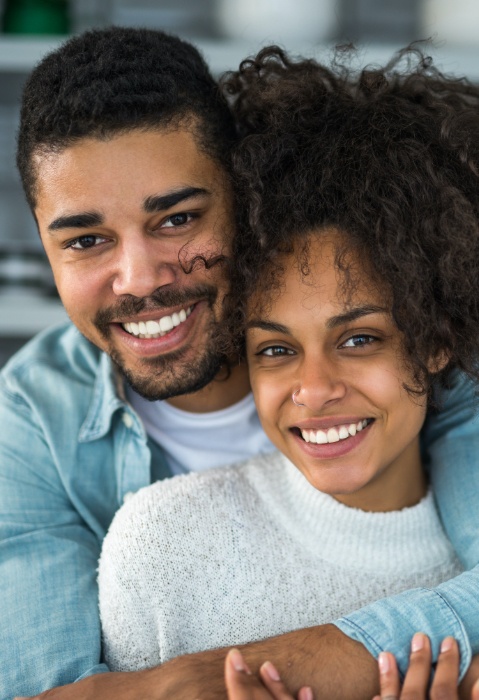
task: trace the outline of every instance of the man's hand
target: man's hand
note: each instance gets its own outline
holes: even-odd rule
[[[292,632],[240,647],[242,654],[253,673],[259,676],[259,670],[265,659],[274,664],[285,684],[296,695],[303,686],[311,686],[315,697],[331,700],[369,700],[378,693],[379,687],[376,661],[363,645],[350,639],[333,625],[325,625]],[[96,675],[74,684],[53,689],[36,696],[35,700],[128,700],[218,700],[225,700],[224,663],[227,649],[218,649],[176,658],[155,669],[132,673],[111,673]]]
[[[228,694],[228,700],[296,700],[284,685],[276,668],[269,662],[265,662],[260,668],[261,680],[252,674],[240,653],[237,649],[233,649],[227,655],[225,663],[225,681]],[[310,688],[305,687],[298,692],[297,700],[313,700],[313,694]]]

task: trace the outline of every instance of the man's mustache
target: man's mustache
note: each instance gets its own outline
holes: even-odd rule
[[[186,307],[200,300],[205,301],[212,307],[216,299],[218,292],[217,288],[209,285],[199,285],[186,289],[158,289],[152,294],[147,297],[138,298],[129,295],[119,299],[117,304],[98,311],[94,321],[95,325],[103,334],[108,333],[109,324],[120,319],[131,317],[145,311],[152,311],[179,306]]]

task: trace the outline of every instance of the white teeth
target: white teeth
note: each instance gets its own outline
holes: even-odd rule
[[[305,442],[317,444],[335,443],[353,436],[368,425],[368,420],[364,419],[356,424],[344,425],[330,428],[326,431],[320,430],[302,430],[301,434]]]
[[[165,333],[171,330],[174,326],[173,320],[171,316],[165,316],[160,319],[159,323],[160,331]]]
[[[181,309],[178,313],[174,313],[170,316],[164,316],[157,321],[151,320],[144,322],[133,322],[122,324],[124,329],[130,334],[136,337],[145,338],[156,338],[164,335],[185,321],[193,309],[189,307],[186,309]]]
[[[338,442],[340,439],[338,432],[335,428],[329,428],[327,432],[328,443],[331,443]]]

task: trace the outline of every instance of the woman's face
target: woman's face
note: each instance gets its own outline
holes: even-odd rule
[[[425,483],[421,467],[418,435],[425,418],[426,398],[409,395],[403,385],[412,385],[412,377],[404,361],[401,335],[391,317],[388,294],[376,286],[368,273],[352,253],[349,258],[349,271],[355,282],[353,293],[344,294],[344,273],[335,268],[333,234],[312,235],[308,258],[310,273],[303,278],[295,255],[285,255],[283,285],[277,294],[262,300],[260,292],[251,300],[247,333],[247,352],[252,386],[262,425],[271,440],[297,467],[314,487],[351,506],[379,512],[413,505],[424,495]]]

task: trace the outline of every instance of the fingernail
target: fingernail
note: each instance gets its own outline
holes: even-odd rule
[[[440,649],[441,653],[444,653],[451,650],[453,646],[453,638],[449,637],[447,637],[442,641]]]
[[[262,665],[262,667],[266,672],[272,681],[281,681],[279,673],[275,667],[271,662],[267,661]]]
[[[378,660],[380,673],[383,674],[387,673],[390,669],[390,661],[388,656],[386,652],[381,652],[379,655]]]
[[[411,644],[411,652],[415,652],[419,651],[424,648],[424,635],[421,633],[417,633],[413,636]]]
[[[314,700],[313,696],[313,692],[311,688],[310,687],[306,687],[302,689],[301,689],[299,697],[300,700]]]
[[[241,654],[238,649],[233,649],[229,651],[229,656],[232,664],[236,671],[246,673],[250,676],[251,672],[247,666]]]

